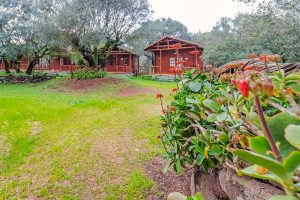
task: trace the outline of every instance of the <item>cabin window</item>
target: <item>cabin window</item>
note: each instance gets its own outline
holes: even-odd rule
[[[61,65],[72,65],[72,63],[71,59],[67,57],[63,57],[62,59],[61,57]]]
[[[124,60],[123,61],[125,66],[129,65],[128,64],[128,58],[124,58]]]
[[[109,62],[109,66],[114,66],[115,64],[114,65],[115,61],[115,56],[113,55],[114,56],[110,56],[109,59],[108,64]]]
[[[170,58],[169,62],[170,60],[170,67],[175,67],[176,66],[176,62],[175,58]]]

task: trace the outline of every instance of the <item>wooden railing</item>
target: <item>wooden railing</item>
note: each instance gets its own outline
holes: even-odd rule
[[[133,71],[132,67],[130,66],[106,66],[106,70],[109,72],[118,73],[132,73]]]

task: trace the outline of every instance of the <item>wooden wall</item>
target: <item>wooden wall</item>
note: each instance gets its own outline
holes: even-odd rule
[[[138,60],[138,56],[131,54],[131,57],[130,54],[120,54],[118,55],[111,55],[109,60],[106,63],[106,65],[108,72],[125,73],[131,73],[136,69],[138,68],[138,64],[139,64]],[[64,64],[61,59],[62,58],[55,58],[50,60],[50,62],[48,66],[37,65],[35,68],[37,70],[41,70],[60,71],[68,71],[75,70],[78,66],[71,64],[64,65]],[[29,62],[28,59],[22,59],[20,65],[22,71],[26,71]],[[4,65],[1,61],[0,64],[0,70],[4,70]]]
[[[169,69],[170,71],[171,66],[170,65],[170,58],[174,58],[176,62],[177,56],[175,50],[164,50],[162,51],[161,52],[161,59],[160,56],[160,51],[155,51],[155,56],[154,73],[159,74],[170,74]],[[178,56],[179,60],[182,59],[186,60],[187,62],[184,66],[187,68],[195,68],[197,64],[202,67],[202,62],[200,58],[200,56],[195,56],[190,54],[189,52],[190,52],[194,49],[179,49],[179,54]],[[197,58],[197,62],[196,60]]]

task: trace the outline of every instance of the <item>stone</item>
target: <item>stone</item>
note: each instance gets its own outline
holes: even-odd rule
[[[219,176],[219,181],[222,188],[226,193],[229,199],[232,200],[266,200],[275,195],[284,195],[284,192],[280,189],[266,182],[263,182],[259,180],[246,176],[238,176],[234,170],[225,167],[220,171]]]

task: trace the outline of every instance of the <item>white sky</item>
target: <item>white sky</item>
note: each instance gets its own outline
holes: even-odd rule
[[[187,26],[190,32],[197,32],[200,30],[201,32],[210,31],[217,21],[222,17],[234,17],[237,13],[251,11],[252,8],[242,3],[237,2],[232,0],[149,0],[150,3],[154,12],[152,17],[155,19],[163,17],[169,17],[173,19],[177,20]]]

